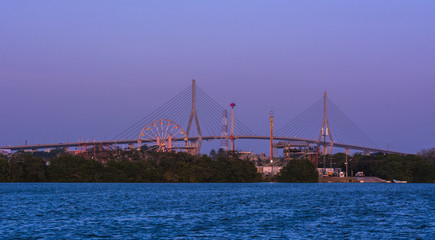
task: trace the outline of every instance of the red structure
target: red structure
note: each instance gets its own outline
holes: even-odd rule
[[[231,103],[230,106],[232,108],[231,121],[231,133],[230,137],[231,143],[231,151],[235,151],[235,146],[234,142],[235,138],[234,137],[234,107],[236,106],[235,103]]]

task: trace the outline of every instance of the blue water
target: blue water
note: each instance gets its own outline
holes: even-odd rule
[[[243,184],[175,184],[57,183],[1,183],[0,188],[0,238],[63,239],[101,238],[106,239],[148,239],[152,238],[185,239],[199,238],[204,239],[271,239],[305,239],[309,238],[322,239],[435,239],[435,184],[379,184],[361,183],[303,184],[265,183]]]

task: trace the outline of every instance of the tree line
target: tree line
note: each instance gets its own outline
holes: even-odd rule
[[[175,182],[184,182],[188,183],[201,182],[258,182],[263,180],[253,162],[241,159],[238,154],[221,150],[213,152],[210,156],[204,155],[196,157],[186,153],[162,153],[131,150],[132,151],[119,150],[114,154],[105,155],[97,160],[94,156],[72,155],[60,149],[49,152],[37,152],[31,153],[17,152],[13,154],[0,154],[0,182]],[[423,150],[416,155],[392,155],[377,153],[368,156],[357,153],[352,156],[348,156],[348,172],[350,176],[357,172],[363,172],[367,176],[376,176],[388,180],[405,180],[409,182],[424,183],[435,183],[435,148]],[[309,161],[305,159],[287,161],[279,174],[275,177],[266,179],[267,181],[292,182],[318,182],[318,175],[316,167]],[[341,168],[344,172],[346,169],[346,155],[342,153],[325,156],[325,167]],[[319,158],[319,167],[323,167],[323,159]]]
[[[414,154],[402,155],[392,154],[374,153],[370,155],[364,155],[360,153],[356,153],[352,156],[347,156],[348,160],[348,172],[349,176],[353,176],[356,172],[364,172],[365,176],[375,176],[387,180],[404,180],[415,183],[435,183],[435,148],[430,149],[424,149],[414,156]],[[332,155],[325,156],[325,167],[341,168],[342,171],[346,171],[346,156],[343,152]],[[319,158],[319,163],[320,167],[323,167],[323,158]]]
[[[222,152],[214,159],[205,155],[198,157],[185,153],[176,153],[172,152],[164,153],[150,152],[146,153],[135,151],[118,151],[118,155],[98,160],[81,156],[76,156],[65,153],[58,154],[47,159],[43,153],[15,153],[10,156],[0,156],[0,182],[7,182],[168,182],[172,183],[182,182],[186,183],[203,182],[256,182],[261,181],[261,177],[253,163],[239,158],[237,154],[229,152]]]

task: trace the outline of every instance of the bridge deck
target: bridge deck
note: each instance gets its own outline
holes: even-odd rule
[[[27,145],[3,146],[0,146],[0,149],[5,149],[13,151],[26,150],[48,149],[52,148],[73,147],[87,146],[108,145],[116,145],[133,144],[137,143],[137,139],[130,140],[118,140],[102,141],[84,142],[62,143]],[[338,143],[334,143],[334,147],[363,151],[373,152],[377,152],[393,154],[407,154],[405,153],[382,149],[365,147]],[[274,136],[274,140],[289,141],[293,141],[304,142],[308,144],[328,145],[328,142],[325,143],[314,140],[298,138]],[[265,140],[269,140],[271,138],[268,136],[235,136],[235,139]],[[221,139],[221,136],[203,136],[202,139],[207,141]],[[189,137],[189,140],[197,141],[200,137]],[[149,139],[147,140],[142,140],[142,142],[153,142],[156,140]],[[173,141],[184,141],[184,139],[173,139]]]

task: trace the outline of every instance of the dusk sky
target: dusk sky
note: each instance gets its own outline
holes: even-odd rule
[[[269,111],[274,110],[277,129],[284,125],[323,96],[325,89],[332,101],[380,147],[414,153],[423,148],[435,147],[435,1],[173,1],[15,1],[1,0],[0,8],[0,145],[23,145],[26,139],[32,144],[74,141],[80,139],[109,140],[189,86],[194,77],[199,87],[224,107],[235,101],[237,118],[258,134],[267,135],[269,128]],[[267,142],[239,145],[259,152],[268,150]]]

